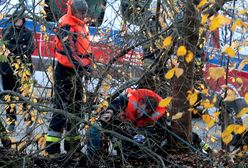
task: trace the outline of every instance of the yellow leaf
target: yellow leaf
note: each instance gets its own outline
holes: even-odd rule
[[[248,145],[246,145],[242,147],[243,152],[244,151],[247,151],[248,149]]]
[[[235,52],[231,47],[227,47],[225,50],[225,53],[230,57],[234,57],[236,53]]]
[[[37,100],[37,99],[34,98],[33,101],[35,103],[39,102]]]
[[[228,88],[227,95],[224,100],[225,101],[233,101],[237,98],[237,94],[233,91],[229,89]]]
[[[193,114],[197,114],[198,112],[198,110],[194,109],[193,108],[193,112],[192,110]]]
[[[246,103],[248,104],[248,93],[246,93],[244,98]]]
[[[243,9],[245,10],[240,10],[238,14],[242,15],[247,13],[248,11],[248,9]]]
[[[201,92],[202,94],[207,95],[208,93],[208,89],[203,89]]]
[[[176,120],[181,118],[183,115],[183,113],[182,112],[178,112],[178,113],[172,116],[172,120]]]
[[[12,123],[12,120],[9,118],[6,119],[6,124],[9,125]]]
[[[209,69],[209,73],[210,77],[216,81],[218,79],[225,76],[225,69],[222,67],[210,67]]]
[[[43,7],[48,7],[48,5],[44,2],[42,1],[38,4]]]
[[[47,42],[49,42],[50,36],[46,33],[47,34],[43,34],[43,36],[42,36],[44,41]]]
[[[238,71],[241,71],[244,67],[247,63],[248,65],[248,58],[244,59],[243,59],[240,64],[238,68]]]
[[[220,114],[220,112],[214,112],[213,115],[213,116],[216,120]]]
[[[212,101],[213,104],[215,104],[217,100],[217,96],[215,95]]]
[[[85,125],[84,127],[85,129],[89,129],[90,128],[89,125]]]
[[[240,151],[237,155],[237,156],[242,157],[244,156],[244,152],[242,151]]]
[[[103,83],[101,89],[106,92],[112,87],[107,83],[105,83],[107,82]]]
[[[188,110],[189,112],[193,112],[194,108],[189,108]]]
[[[193,60],[194,56],[193,52],[189,50],[188,53],[185,58],[186,62],[189,63]]]
[[[226,144],[229,144],[232,140],[233,136],[234,135],[230,134],[229,135],[222,137],[222,141]]]
[[[219,28],[225,24],[228,24],[226,25],[230,24],[231,21],[232,20],[224,16],[219,14],[219,15],[212,17],[209,28],[211,32],[212,31],[213,31]]]
[[[93,64],[93,69],[96,69],[97,68],[96,64]]]
[[[217,140],[216,139],[214,136],[210,136],[212,137],[210,138],[213,143]]]
[[[159,103],[159,107],[167,107],[170,103],[172,99],[172,97],[168,97],[164,99],[162,99]]]
[[[53,68],[54,67],[50,66],[47,68],[47,72],[50,74],[54,73],[53,72]]]
[[[40,27],[40,31],[42,32],[46,32],[46,26],[42,25]]]
[[[248,107],[245,107],[247,108],[243,108],[237,115],[237,118],[240,118],[248,112]]]
[[[173,77],[175,72],[175,68],[172,68],[174,69],[170,69],[165,75],[166,80],[167,79],[171,79]]]
[[[192,114],[197,114],[198,112],[199,111],[193,108],[189,108],[188,111],[194,113]]]
[[[205,109],[214,107],[214,104],[210,103],[210,101],[209,100],[205,100],[201,102],[201,105],[204,106]]]
[[[38,118],[37,121],[38,124],[41,125],[43,124],[43,120],[40,118]]]
[[[239,26],[239,21],[237,20],[235,20],[231,28],[232,31],[235,31],[237,26]]]
[[[163,47],[166,48],[170,47],[172,43],[172,36],[169,36],[165,38],[163,42]]]
[[[6,102],[10,102],[11,100],[11,96],[10,95],[6,95],[5,97],[4,95],[4,99]]]
[[[242,84],[243,82],[243,80],[242,79],[238,77],[237,79],[236,77],[236,81],[238,84]]]
[[[102,103],[102,107],[106,108],[106,107],[110,106],[109,105],[108,101],[103,101]]]
[[[209,14],[205,14],[203,15],[202,16],[201,23],[202,25],[206,23],[208,18]]]
[[[46,15],[46,11],[45,10],[41,10],[40,13],[44,15]]]
[[[18,63],[15,63],[14,66],[16,70],[18,70],[20,66],[19,65]]]
[[[244,22],[242,20],[238,19],[239,20],[235,20],[234,23],[231,28],[232,31],[235,31],[237,27],[243,27],[241,28],[246,29],[248,25]]]
[[[187,97],[187,99],[189,102],[191,106],[195,104],[197,102],[198,98],[198,93],[196,92],[192,93],[189,93]]]
[[[229,124],[225,130],[226,132],[230,134],[234,131],[235,127],[235,124],[230,124],[230,126]]]
[[[108,73],[107,77],[110,81],[111,80],[113,79],[111,75],[109,74]]]
[[[204,123],[208,123],[212,120],[211,119],[210,115],[206,114],[203,114],[202,117]]]
[[[215,122],[215,120],[211,120],[208,124],[207,122],[208,125],[206,125],[210,128],[214,126]]]
[[[10,104],[10,108],[13,109],[16,107],[16,104]]]
[[[235,125],[234,132],[236,134],[241,134],[245,131],[245,127],[241,125]]]
[[[210,55],[209,58],[211,61],[214,57],[214,55]]]
[[[25,75],[27,76],[31,76],[31,74],[30,70],[27,70],[27,68],[24,72]]]
[[[97,120],[93,117],[89,119],[89,121],[91,124],[95,122]]]
[[[202,1],[198,4],[197,8],[200,9],[201,8],[208,3],[208,0],[200,0]]]
[[[183,73],[185,71],[181,68],[175,68],[175,74],[178,79]]]
[[[180,56],[185,56],[187,54],[187,50],[185,46],[180,46],[177,51],[177,55]]]

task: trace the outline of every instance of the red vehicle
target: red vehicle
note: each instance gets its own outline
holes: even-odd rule
[[[241,96],[244,96],[247,91],[248,93],[248,65],[244,65],[243,69],[239,69],[241,62],[248,58],[248,48],[245,46],[241,46],[241,50],[237,52],[235,57],[231,58],[225,54],[221,52],[222,49],[224,44],[220,44],[226,33],[223,29],[219,29],[215,31],[212,35],[208,34],[207,36],[209,37],[205,51],[207,62],[206,66],[204,69],[204,77],[206,82],[213,90],[218,91],[227,85],[234,87],[238,91]],[[227,64],[229,63],[227,79],[224,77],[221,78],[216,81],[210,78],[209,73],[209,68],[214,67],[222,67],[226,69],[227,69]],[[233,34],[234,38],[238,38],[240,35],[242,33],[237,31]],[[248,32],[244,35],[247,36]]]

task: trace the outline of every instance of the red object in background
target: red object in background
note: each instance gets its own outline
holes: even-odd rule
[[[43,38],[47,38],[45,36],[40,33],[36,33],[34,36],[35,40],[36,48],[32,55],[34,56],[49,57],[54,57],[55,51],[54,35],[50,35],[49,37],[49,41],[47,41]]]
[[[248,93],[248,73],[244,72],[240,72],[236,70],[232,70],[228,75],[228,84],[230,84],[234,86],[238,91],[240,95],[240,96],[244,96],[247,91]],[[223,85],[226,85],[226,79],[223,77],[214,82],[214,80],[210,78],[208,71],[209,68],[212,67],[218,67],[217,65],[209,64],[208,64],[206,68],[206,71],[204,71],[204,77],[205,81],[210,88],[211,89],[215,91],[217,91],[221,90]],[[241,80],[242,78],[243,83],[239,83],[234,80],[239,77]]]
[[[101,63],[106,64],[113,58],[117,56],[121,51],[121,49],[107,44],[95,43],[93,43],[92,46],[93,50],[92,52],[94,57],[94,61]],[[32,56],[36,56],[47,57],[53,58],[55,53],[55,48],[54,39],[55,35],[50,35],[49,37],[49,41],[46,41],[44,36],[40,33],[36,33],[34,37],[35,37],[35,40],[36,48]],[[123,57],[119,58],[117,62],[115,62],[116,64],[125,62],[129,63],[133,65],[141,65],[142,63],[142,53],[132,50],[125,55]]]

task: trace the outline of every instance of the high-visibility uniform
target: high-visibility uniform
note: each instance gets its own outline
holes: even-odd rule
[[[68,10],[67,14],[62,17],[59,22],[59,27],[62,29],[58,29],[58,34],[55,40],[56,44],[56,51],[55,56],[58,61],[55,72],[55,107],[58,109],[62,109],[69,112],[81,117],[82,94],[83,92],[81,77],[75,72],[74,68],[78,70],[83,67],[84,71],[91,63],[89,56],[91,53],[91,49],[89,39],[89,31],[87,26],[84,21],[82,21],[72,15],[71,8],[71,0],[68,3]],[[65,128],[67,132],[66,133],[64,139],[64,147],[67,152],[74,151],[75,147],[80,146],[80,137],[78,131],[78,126],[76,121],[67,118],[63,115],[54,113],[51,121],[49,127],[48,132],[46,136],[46,150],[49,154],[60,153],[60,143],[62,136],[63,129]]]
[[[146,111],[144,111],[144,115],[141,117],[137,117],[138,112],[140,103],[138,102],[144,102],[145,98],[149,97],[155,100],[158,104],[162,99],[160,96],[151,90],[145,89],[134,89],[128,88],[124,93],[120,95],[110,103],[106,111],[102,111],[100,115],[102,115],[109,110],[112,110],[114,114],[111,121],[107,121],[101,120],[102,127],[106,129],[112,129],[122,135],[130,138],[130,132],[126,130],[124,123],[130,123],[135,127],[146,127],[151,126],[153,133],[156,129],[155,121],[160,122],[159,119],[162,119],[166,112],[166,107],[162,107],[158,105],[154,111],[150,114],[146,114],[145,115]],[[102,143],[101,142],[101,131],[94,127],[90,127],[89,134],[90,137],[88,142],[87,147],[88,154],[94,157],[97,153],[97,152],[101,147]],[[162,129],[157,129],[158,131]],[[116,144],[112,145],[115,146]]]
[[[62,37],[56,36],[55,39],[55,49],[56,47],[55,56],[60,64],[61,63],[63,65],[71,68],[75,66],[71,61],[71,60],[75,59],[78,63],[84,66],[87,66],[91,64],[91,61],[89,57],[92,52],[91,49],[90,40],[90,36],[88,27],[86,23],[87,19],[83,21],[75,17],[71,14],[71,8],[72,7],[68,6],[68,13],[62,17],[59,21],[59,27],[65,29],[65,31],[69,31],[71,35],[61,38],[65,38],[66,39],[59,39]],[[71,53],[66,53],[69,51],[65,51],[65,46],[63,46],[63,42],[64,44],[65,45],[70,45],[71,46],[67,46]],[[66,41],[66,40],[70,42],[70,43],[65,44],[64,40]]]
[[[152,124],[164,115],[166,111],[166,107],[163,107],[157,106],[156,110],[149,116],[142,117],[139,119],[136,118],[137,114],[137,106],[139,101],[148,96],[153,98],[159,103],[162,99],[160,96],[151,90],[145,89],[129,89],[131,88],[127,89],[127,93],[128,103],[126,107],[123,111],[122,113],[123,113],[127,120],[131,121],[137,127],[142,127],[147,126]]]

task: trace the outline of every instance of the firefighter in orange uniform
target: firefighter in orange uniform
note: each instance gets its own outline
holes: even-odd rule
[[[110,104],[106,111],[102,112],[100,119],[107,122],[114,116],[118,113],[120,112],[119,116],[122,122],[128,121],[132,123],[135,127],[143,127],[151,125],[160,118],[165,115],[166,111],[166,107],[161,107],[160,108],[159,103],[162,99],[160,96],[151,90],[145,89],[133,89],[129,88],[124,92],[126,93],[122,94]]]
[[[110,103],[107,109],[100,112],[100,117],[99,117],[102,127],[106,129],[112,129],[117,132],[129,138],[128,132],[129,130],[121,129],[125,127],[122,123],[131,123],[132,127],[137,128],[146,128],[154,135],[159,135],[159,137],[167,136],[171,136],[169,132],[165,134],[165,129],[162,127],[165,126],[169,129],[171,129],[166,118],[167,108],[159,105],[162,99],[158,94],[151,90],[145,89],[134,89],[128,88],[124,93],[120,95]],[[101,139],[97,139],[96,137],[101,137],[99,131],[93,127],[91,127],[90,133],[95,136],[89,138],[88,148],[87,148],[89,156],[96,156],[97,152],[101,147],[100,143]],[[193,142],[194,144],[208,153],[212,153],[212,150],[207,143],[204,142],[197,134],[193,132]]]
[[[70,113],[72,113],[78,116],[83,117],[81,113],[82,96],[83,92],[82,83],[82,76],[86,74],[90,70],[91,64],[91,47],[89,39],[89,32],[87,24],[86,15],[88,10],[88,6],[85,0],[69,0],[67,6],[68,4],[68,10],[66,14],[60,18],[59,22],[58,27],[55,31],[56,35],[55,41],[56,51],[55,55],[58,61],[55,72],[55,82],[54,86],[55,90],[55,107],[58,109],[62,109]],[[74,151],[79,151],[80,143],[80,137],[78,131],[78,123],[67,117],[63,115],[54,113],[51,120],[46,138],[46,151],[50,156],[60,154],[60,143],[62,134],[64,129],[67,131],[65,135],[64,143],[64,147],[67,153]]]
[[[110,103],[107,109],[100,112],[99,120],[103,128],[113,130],[126,137],[131,138],[133,133],[131,128],[125,126],[131,125],[136,130],[136,128],[145,128],[155,134],[159,133],[160,134],[164,132],[163,130],[161,131],[160,127],[157,127],[157,122],[162,121],[166,113],[166,107],[159,106],[159,103],[162,99],[158,94],[151,90],[145,89],[134,89],[128,88],[126,90]],[[102,142],[101,137],[102,136],[101,132],[94,127],[90,127],[89,132],[89,140],[87,144],[87,152],[88,156],[93,157],[97,157],[98,153],[104,146]],[[107,135],[107,136],[111,137],[111,135]]]

